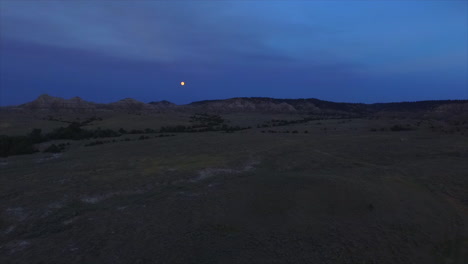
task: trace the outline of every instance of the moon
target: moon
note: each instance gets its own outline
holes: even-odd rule
[[[186,85],[185,84],[185,82],[183,81],[179,84],[182,86]]]

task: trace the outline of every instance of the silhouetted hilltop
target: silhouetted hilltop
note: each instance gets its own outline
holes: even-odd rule
[[[163,101],[153,101],[148,103],[150,104],[157,107],[158,108],[172,108],[177,106],[177,105],[173,103],[166,100],[161,100]]]
[[[90,102],[84,100],[79,97],[74,97],[70,99],[65,99],[58,97],[51,96],[47,94],[40,95],[36,100],[31,102],[20,105],[17,107],[20,108],[30,110],[47,110],[58,111],[63,109],[72,110],[76,110],[95,109],[97,106],[97,104]]]
[[[438,115],[446,115],[449,113],[455,113],[459,114],[467,111],[468,100],[439,100],[408,102],[380,103],[369,104],[359,103],[349,103],[325,101],[314,98],[302,99],[280,99],[264,97],[240,97],[227,99],[198,101],[183,105],[177,105],[166,100],[147,103],[141,102],[131,98],[126,98],[119,101],[107,104],[100,104],[86,101],[77,96],[70,99],[65,99],[44,94],[40,96],[35,100],[18,106],[10,107],[2,107],[2,109],[25,111],[34,111],[38,110],[47,111],[80,111],[97,110],[135,112],[141,113],[146,112],[183,111],[208,112],[225,113],[236,112],[292,113],[315,114],[346,114],[352,116],[361,116],[379,113],[438,113]]]
[[[108,109],[115,110],[136,111],[141,111],[149,109],[150,107],[146,104],[132,98],[126,98],[116,102],[110,103],[106,105]]]
[[[434,110],[438,107],[442,105],[459,104],[468,103],[468,100],[431,100],[427,101],[404,102],[382,103],[376,103],[368,105],[372,111],[412,111],[429,111]]]
[[[242,111],[256,111],[279,112],[295,112],[318,113],[326,113],[335,112],[361,114],[369,114],[383,111],[388,112],[419,112],[434,111],[439,107],[444,105],[461,104],[467,104],[468,100],[437,100],[427,101],[405,102],[381,103],[368,104],[360,103],[347,103],[326,101],[313,98],[305,99],[278,99],[263,97],[243,97],[241,98],[236,98],[216,100],[207,100],[190,103],[189,106],[196,108],[200,108],[208,110],[227,111],[233,110]]]

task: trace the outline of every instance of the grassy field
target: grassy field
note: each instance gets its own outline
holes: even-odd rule
[[[323,120],[278,127],[255,128],[260,124],[272,119],[300,119],[294,116],[230,114],[223,117],[233,124],[248,125],[254,128],[235,132],[176,133],[176,136],[114,143],[85,147],[90,140],[72,141],[68,150],[60,154],[40,153],[2,158],[0,162],[0,263],[357,263],[468,263],[468,137],[460,133],[448,134],[430,130],[429,123],[416,124],[420,120],[379,120],[357,119]],[[188,114],[173,114],[169,115],[121,116],[103,116],[103,120],[93,122],[89,127],[140,129],[176,124],[188,124]],[[50,128],[58,125],[56,121],[37,120],[28,124],[26,116],[3,121],[2,134],[25,134],[33,127]],[[392,125],[408,123],[415,129],[407,131],[390,131]],[[140,135],[122,135],[133,139]]]

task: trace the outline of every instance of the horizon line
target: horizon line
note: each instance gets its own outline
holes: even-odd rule
[[[47,96],[61,99],[68,100],[75,98],[79,98],[87,102],[97,104],[110,104],[114,103],[128,99],[131,99],[141,103],[148,104],[166,101],[177,106],[181,106],[188,105],[195,103],[217,101],[221,101],[235,99],[256,99],[254,98],[262,99],[285,100],[316,100],[326,102],[336,103],[341,104],[359,104],[366,105],[381,104],[404,103],[426,102],[443,101],[468,101],[468,98],[464,99],[436,99],[426,100],[404,101],[378,102],[369,103],[355,102],[341,102],[325,100],[311,97],[307,98],[285,98],[269,97],[257,96],[231,97],[219,99],[206,99],[202,100],[194,101],[184,104],[177,104],[165,99],[157,101],[152,101],[146,102],[140,101],[131,97],[126,97],[119,100],[106,103],[99,103],[92,101],[86,100],[79,96],[73,96],[68,99],[64,97],[50,95],[50,94],[45,93],[40,95],[34,100],[14,105],[0,105],[1,108],[12,107],[18,107],[28,103],[34,102],[34,101],[43,96]]]

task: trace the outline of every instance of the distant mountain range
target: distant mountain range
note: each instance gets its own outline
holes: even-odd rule
[[[103,104],[90,102],[84,100],[79,97],[74,97],[70,99],[66,99],[45,94],[40,96],[34,101],[16,106],[2,107],[3,110],[18,111],[51,111],[55,112],[68,111],[78,112],[97,111],[119,111],[133,113],[141,113],[175,111],[212,112],[216,113],[247,112],[286,113],[333,114],[364,115],[382,112],[426,112],[430,111],[434,112],[447,110],[458,112],[468,112],[468,100],[443,100],[410,102],[365,104],[361,103],[339,103],[321,100],[312,98],[308,99],[277,99],[265,97],[244,97],[216,100],[199,101],[184,105],[177,105],[168,101],[163,101],[144,103],[131,98],[127,98],[119,101],[107,104]]]

